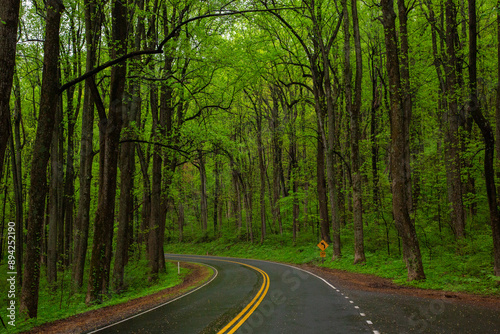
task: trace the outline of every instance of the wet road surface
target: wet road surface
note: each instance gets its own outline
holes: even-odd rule
[[[452,303],[446,300],[421,298],[383,293],[360,291],[341,286],[332,279],[328,281],[313,274],[291,266],[264,261],[205,256],[177,255],[168,254],[168,260],[204,263],[216,269],[216,276],[205,286],[183,297],[143,314],[91,333],[238,333],[288,333],[373,333],[500,333],[500,312],[494,309]]]

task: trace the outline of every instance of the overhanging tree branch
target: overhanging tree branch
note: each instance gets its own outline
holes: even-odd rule
[[[132,52],[107,62],[80,76],[66,83],[59,88],[59,94],[60,94],[72,86],[77,84],[107,68],[113,66],[133,57],[150,54],[159,54],[164,52],[163,49],[164,45],[178,33],[181,28],[191,22],[212,17],[219,17],[245,14],[249,13],[270,12],[282,10],[287,10],[298,9],[294,7],[285,7],[283,8],[265,9],[261,9],[237,11],[228,10],[216,13],[212,13],[198,16],[188,19],[180,23],[175,27],[172,30],[162,41],[158,46],[157,49],[141,50]]]
[[[59,90],[59,94],[60,94],[72,86],[98,73],[107,68],[120,63],[130,58],[142,55],[149,54],[154,54],[163,53],[163,49],[157,49],[155,50],[147,50],[135,51],[122,56],[115,59],[107,62],[82,75],[81,76],[70,81],[61,86]]]

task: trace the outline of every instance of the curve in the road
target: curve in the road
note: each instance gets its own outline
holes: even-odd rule
[[[218,276],[218,270],[212,266],[202,263],[204,264],[200,264],[211,268],[214,273],[210,279],[206,282],[198,287],[175,298],[142,312],[126,318],[116,322],[114,322],[108,325],[86,333],[87,334],[93,334],[104,330],[130,320],[134,318],[138,317],[155,310],[169,304],[174,302],[191,294],[195,292],[209,284]]]
[[[168,258],[177,261],[196,262],[214,266],[218,271],[217,279],[212,280],[211,285],[186,298],[178,299],[175,304],[163,305],[137,316],[131,321],[123,321],[105,328],[101,333],[198,333],[207,334],[212,333],[223,334],[270,333],[274,334],[305,333],[337,333],[380,334],[373,327],[373,323],[345,293],[322,278],[308,271],[296,267],[274,262],[234,258],[224,258],[208,256],[168,254]],[[270,289],[270,281],[274,283]],[[307,279],[315,276],[314,280]]]
[[[226,260],[215,260],[220,261],[233,263],[245,266],[255,270],[262,274],[263,278],[263,282],[261,287],[257,294],[247,306],[232,320],[223,328],[217,334],[231,334],[235,332],[252,314],[255,310],[261,303],[267,294],[270,284],[270,280],[268,274],[264,271],[258,268],[251,265],[239,262]]]

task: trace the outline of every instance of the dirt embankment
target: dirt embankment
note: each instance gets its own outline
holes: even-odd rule
[[[135,299],[122,304],[110,306],[95,310],[83,313],[53,322],[44,324],[36,327],[25,333],[48,333],[52,334],[61,333],[80,333],[87,332],[124,319],[152,308],[173,299],[186,292],[191,288],[199,285],[210,276],[211,272],[207,267],[195,264],[187,263],[181,263],[182,267],[192,270],[184,279],[182,283],[174,287],[168,288],[151,295]]]

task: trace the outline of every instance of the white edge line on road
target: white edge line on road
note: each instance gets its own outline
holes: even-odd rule
[[[331,284],[325,279],[307,270],[291,265],[272,261],[255,259],[236,258],[232,257],[222,256],[224,258],[231,258],[235,259],[244,260],[259,261],[271,263],[289,267],[298,270],[305,272],[319,279],[335,290],[339,290]],[[208,256],[202,255],[200,256],[209,257],[214,257],[216,258],[220,256],[217,256],[210,255]],[[372,330],[374,334],[379,334],[380,332],[376,330]],[[367,322],[368,324],[373,326],[372,322],[368,320]],[[359,307],[357,306],[353,306],[357,309],[359,309]],[[198,255],[193,255],[189,254],[192,256],[196,256]],[[175,255],[173,254],[168,254],[171,255]],[[348,298],[347,296],[344,298]],[[343,292],[342,295],[344,295]]]
[[[291,265],[276,262],[263,260],[258,260],[256,261],[261,261],[279,264],[281,265],[290,267],[307,273],[321,280],[333,289],[338,291],[338,289],[337,289],[325,279],[313,273],[301,268]],[[367,324],[373,326],[373,322],[369,320],[367,320]],[[374,334],[380,334],[380,332],[376,330],[372,330]],[[363,313],[359,313],[363,316],[367,316]],[[359,309],[359,307],[357,306],[353,306],[357,309]],[[349,297],[345,296],[346,300],[347,299]],[[343,292],[342,295],[344,295]]]
[[[202,285],[197,288],[179,296],[162,304],[156,306],[152,308],[124,319],[119,321],[100,328],[86,333],[87,334],[97,333],[98,332],[129,320],[147,313],[164,306],[180,299],[192,293],[193,293],[209,284],[210,283],[218,276],[218,272],[217,269],[207,264],[202,263],[204,264],[201,265],[207,266],[213,269],[214,270],[214,274],[210,280],[206,282]]]
[[[242,260],[258,261],[271,263],[289,267],[298,270],[305,272],[319,279],[335,290],[339,290],[331,284],[325,279],[307,270],[291,265],[283,263],[265,260],[246,258],[240,258],[224,256],[204,255],[186,254],[166,254],[169,255],[179,256],[183,256],[187,255],[188,259],[189,257],[190,256],[195,257],[200,256],[205,257],[224,258],[228,258]],[[376,330],[372,330],[374,334],[379,334],[380,332]],[[370,326],[374,324],[372,322],[368,320],[367,322]],[[358,305],[353,308],[359,309]],[[343,293],[340,294],[344,295]],[[87,333],[90,334],[92,333]]]

